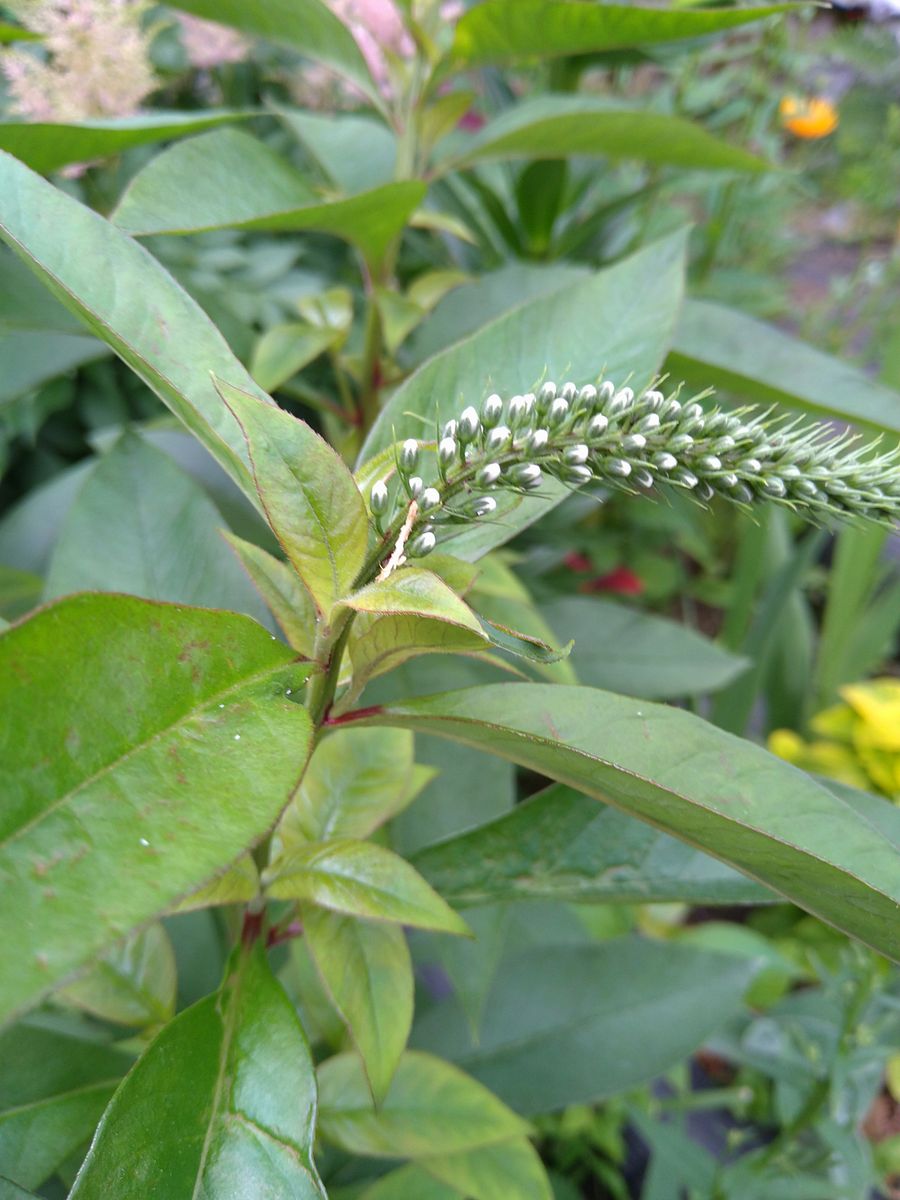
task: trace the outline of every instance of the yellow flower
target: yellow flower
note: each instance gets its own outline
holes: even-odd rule
[[[849,685],[841,689],[841,695],[864,723],[855,730],[855,739],[858,744],[889,751],[900,752],[900,679],[885,678],[871,681],[866,684]]]
[[[826,99],[821,97],[805,98],[794,96],[785,96],[780,103],[779,110],[783,126],[796,136],[805,139],[819,139],[832,133],[837,126],[839,119],[837,109]]]

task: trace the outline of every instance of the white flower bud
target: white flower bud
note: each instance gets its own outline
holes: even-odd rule
[[[651,389],[644,393],[642,399],[645,406],[652,410],[658,410],[664,403],[664,397],[661,391]]]
[[[664,403],[661,413],[667,417],[673,417],[679,415],[682,410],[682,405],[676,398],[671,397]]]
[[[755,475],[761,473],[762,469],[762,463],[756,458],[749,458],[744,460],[738,465],[738,469],[746,473]]]
[[[498,425],[489,430],[485,439],[485,446],[488,452],[494,453],[503,450],[509,442],[511,437],[511,430],[505,425]]]
[[[589,449],[587,445],[583,444],[578,444],[568,447],[564,452],[564,461],[570,465],[584,465],[587,461],[589,454]]]
[[[616,458],[611,458],[605,464],[605,468],[608,474],[624,478],[630,476],[632,472],[632,465],[625,460]]]
[[[625,386],[618,391],[614,396],[614,400],[624,408],[630,406],[634,400],[634,391],[629,387]]]
[[[450,436],[446,436],[441,439],[438,448],[438,455],[439,463],[442,468],[446,468],[452,465],[455,460],[457,453],[458,445],[454,437]]]
[[[753,501],[754,497],[753,493],[750,488],[744,484],[739,482],[733,493],[733,497],[738,503],[749,504]]]
[[[457,434],[458,422],[454,419],[449,419],[444,425],[441,431],[441,438],[455,438]]]
[[[775,498],[782,498],[786,496],[787,492],[787,488],[782,479],[776,476],[769,476],[763,482],[763,490],[766,495]]]
[[[517,463],[508,469],[507,476],[510,482],[515,486],[530,487],[539,486],[542,480],[542,472],[539,465],[531,463]]]
[[[692,489],[696,488],[699,482],[697,476],[687,469],[682,468],[675,476],[675,481],[688,489]]]
[[[608,418],[600,412],[593,416],[588,424],[586,432],[586,436],[591,440],[597,439],[603,436],[608,428]]]
[[[497,483],[501,475],[501,468],[499,464],[495,462],[491,462],[480,468],[476,474],[475,479],[476,486],[480,488],[485,488],[490,487]]]
[[[645,433],[659,428],[661,422],[658,413],[652,411],[641,419],[637,426],[638,431]]]
[[[515,429],[523,423],[527,415],[527,407],[524,396],[518,395],[514,395],[510,400],[508,404],[507,415],[508,422],[511,428]]]
[[[407,548],[407,553],[409,557],[415,558],[424,557],[436,548],[436,535],[430,530],[426,530],[413,539],[409,544]]]
[[[703,419],[704,413],[702,406],[695,402],[687,405],[684,409],[682,416],[685,421],[698,421]]]
[[[566,400],[568,404],[572,404],[578,393],[578,387],[571,381],[565,383],[559,393],[560,397]]]
[[[563,477],[564,481],[574,486],[582,486],[593,481],[594,476],[588,467],[581,465],[573,465],[567,467],[564,472]]]
[[[634,469],[631,479],[639,486],[648,489],[654,485],[654,478],[650,471],[643,467],[638,467]]]
[[[706,502],[712,499],[715,494],[714,490],[709,484],[704,481],[699,481],[696,488],[696,493],[701,501]]]
[[[423,478],[416,476],[412,476],[407,481],[407,490],[412,498],[417,499],[421,493],[424,487]]]
[[[472,510],[475,517],[481,517],[489,515],[496,511],[497,504],[495,499],[490,496],[484,496],[475,500],[472,505]]]
[[[631,453],[643,450],[646,446],[646,438],[640,433],[626,435],[622,440],[621,444],[622,450],[626,453]]]
[[[654,456],[654,463],[658,469],[668,472],[674,469],[678,466],[678,461],[675,456],[667,452],[661,452]]]
[[[616,391],[615,386],[611,380],[606,380],[600,386],[598,393],[598,404],[606,404],[613,399]]]
[[[405,471],[409,471],[414,470],[418,462],[419,450],[419,443],[414,439],[407,439],[403,444],[401,448],[399,457],[400,467]]]
[[[431,512],[439,507],[441,503],[441,497],[440,493],[436,488],[428,487],[423,490],[418,499],[419,507],[421,512],[427,513]]]
[[[581,388],[578,394],[577,401],[579,407],[592,411],[597,403],[598,395],[597,389],[594,385],[588,384]]]
[[[547,418],[548,424],[551,428],[559,427],[564,423],[569,414],[569,402],[565,397],[561,396],[554,400],[550,407]]]
[[[705,455],[698,460],[697,465],[703,472],[716,472],[722,470],[722,464],[720,459],[714,455]]]
[[[386,484],[382,481],[377,481],[372,487],[370,494],[370,506],[371,512],[375,515],[381,515],[385,513],[388,507],[389,499],[389,493]]]
[[[492,394],[487,397],[482,406],[482,421],[485,427],[489,429],[494,427],[500,422],[503,412],[504,405],[500,396],[496,394]]]
[[[458,421],[457,436],[463,444],[470,442],[478,436],[481,426],[479,414],[474,407],[468,406],[463,410]]]
[[[736,444],[734,438],[726,434],[715,441],[712,447],[713,452],[718,455],[729,452],[734,449]]]
[[[555,382],[551,381],[547,381],[542,386],[539,391],[537,398],[537,407],[539,412],[545,412],[556,397],[557,395],[557,386]]]
[[[526,442],[526,451],[532,454],[541,453],[547,446],[549,439],[549,433],[547,429],[541,428],[533,430]]]
[[[686,432],[675,436],[669,440],[669,447],[673,453],[680,453],[694,445],[694,438]]]
[[[737,475],[731,472],[727,472],[720,477],[719,484],[728,489],[735,489],[739,481]]]
[[[819,493],[818,489],[813,481],[808,479],[798,479],[794,484],[794,490],[804,496],[811,498],[817,497]]]

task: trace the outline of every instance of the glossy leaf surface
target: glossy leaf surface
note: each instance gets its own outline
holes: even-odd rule
[[[130,1026],[144,1027],[164,1024],[174,1016],[176,1000],[177,978],[175,958],[171,943],[162,924],[156,923],[127,938],[124,943],[106,954],[81,978],[57,994],[58,998],[103,1020]]]
[[[454,1187],[462,1195],[477,1200],[492,1200],[501,1195],[507,1200],[553,1200],[553,1191],[541,1159],[527,1139],[518,1138],[458,1154],[422,1159],[422,1166],[443,1182]]]
[[[341,603],[358,612],[381,615],[395,615],[431,619],[458,626],[475,634],[483,636],[481,623],[471,610],[441,578],[426,569],[411,567],[398,570],[385,579],[376,581],[347,597]]]

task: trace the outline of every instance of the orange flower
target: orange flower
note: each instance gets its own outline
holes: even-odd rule
[[[779,107],[782,123],[795,136],[806,139],[817,139],[829,135],[837,127],[839,119],[837,109],[826,99],[819,97],[807,99],[795,96],[787,96],[782,99]]]

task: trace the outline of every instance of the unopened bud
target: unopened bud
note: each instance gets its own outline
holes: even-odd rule
[[[458,424],[455,419],[449,419],[444,425],[441,431],[441,438],[456,438]]]
[[[463,444],[470,442],[478,436],[481,426],[479,414],[474,407],[468,406],[462,412],[458,422],[457,435]]]
[[[534,487],[539,485],[542,479],[542,472],[539,465],[531,463],[517,463],[508,469],[507,477],[512,485],[524,487]]]
[[[733,491],[733,497],[737,502],[745,504],[750,504],[754,498],[753,492],[746,484],[739,482],[737,486]]]
[[[542,386],[539,391],[537,398],[538,409],[543,412],[547,410],[557,395],[557,386],[555,382],[551,381],[547,381]]]
[[[616,390],[614,385],[611,380],[606,380],[600,386],[598,390],[598,403],[604,405],[613,399]]]
[[[566,449],[564,453],[564,461],[570,465],[584,465],[587,461],[589,454],[589,449],[587,445],[583,444],[576,444]]]
[[[485,439],[485,447],[488,452],[495,453],[504,449],[510,441],[511,435],[510,429],[505,425],[498,425],[489,430]]]
[[[586,434],[589,439],[598,439],[606,432],[609,423],[607,417],[601,413],[596,413],[591,419],[587,427]]]
[[[709,484],[704,481],[699,481],[696,488],[696,493],[701,501],[706,502],[712,499],[715,494],[714,490]]]
[[[475,517],[484,517],[496,511],[497,504],[495,499],[490,496],[482,496],[472,502],[472,512]]]
[[[623,478],[630,476],[632,472],[632,465],[624,459],[612,458],[605,463],[605,469],[609,474]]]
[[[633,482],[643,488],[648,489],[654,485],[654,478],[650,471],[643,467],[639,466],[634,469],[631,477]]]
[[[579,407],[591,411],[594,409],[598,398],[598,393],[597,389],[594,385],[588,384],[581,388],[578,394],[577,401]]]
[[[694,443],[693,437],[687,433],[683,433],[675,436],[669,440],[669,447],[673,453],[677,454],[692,447]]]
[[[593,481],[593,474],[588,467],[581,465],[572,465],[565,468],[562,478],[567,483],[577,487],[582,486]]]
[[[453,464],[457,454],[458,444],[454,437],[450,436],[446,436],[441,439],[438,448],[438,455],[439,463],[442,468],[446,468]]]
[[[485,427],[490,429],[497,425],[501,419],[503,412],[503,402],[500,396],[496,394],[491,394],[485,400],[482,406],[482,421]]]
[[[527,452],[532,454],[541,453],[547,446],[549,439],[549,433],[547,429],[540,428],[534,430],[529,437],[526,444],[526,448]]]
[[[644,406],[653,411],[658,411],[664,403],[664,397],[661,391],[651,389],[644,393],[642,400]]]
[[[716,455],[721,455],[734,449],[736,444],[734,438],[727,434],[716,440],[711,448]]]
[[[414,470],[418,462],[419,450],[419,443],[414,439],[407,439],[403,444],[401,448],[399,457],[400,467],[405,471],[409,471]]]
[[[683,468],[677,472],[674,478],[677,483],[689,489],[695,489],[699,482],[697,476],[687,469]]]
[[[660,418],[657,412],[650,412],[641,419],[636,427],[638,431],[644,433],[657,429],[660,425]]]
[[[727,472],[722,475],[718,481],[719,485],[728,489],[735,489],[739,481],[737,475],[731,472]]]
[[[782,498],[786,496],[787,492],[786,486],[782,479],[777,476],[769,476],[763,482],[763,489],[764,493],[773,498]]]
[[[436,537],[433,531],[426,530],[410,541],[407,550],[408,557],[417,558],[424,557],[435,549],[436,543]]]
[[[424,513],[429,513],[438,508],[441,504],[441,496],[439,491],[431,486],[423,490],[418,499],[420,511]]]
[[[738,466],[739,470],[749,474],[759,474],[762,470],[762,464],[757,458],[749,458],[742,461]]]
[[[578,389],[575,383],[570,381],[565,383],[559,393],[560,397],[565,400],[571,405],[578,393]]]
[[[714,455],[705,455],[698,460],[697,464],[700,469],[705,472],[716,472],[722,470],[722,464],[720,459]]]
[[[475,479],[476,486],[480,488],[485,488],[490,487],[497,483],[501,475],[501,468],[499,464],[495,462],[491,462],[480,468],[476,474]]]
[[[370,506],[371,512],[375,515],[383,515],[387,510],[389,502],[389,493],[386,484],[382,481],[377,481],[372,487],[370,494]]]
[[[654,463],[658,469],[668,472],[675,469],[678,465],[678,461],[675,456],[667,452],[661,452],[654,456]]]
[[[411,497],[415,499],[423,492],[424,484],[422,478],[417,476],[412,476],[407,481],[407,489]]]
[[[640,433],[626,435],[622,440],[621,444],[622,450],[626,453],[632,453],[643,450],[646,446],[646,438]]]
[[[516,395],[511,398],[508,405],[507,416],[510,427],[514,430],[526,420],[528,413],[528,407],[524,397],[520,395]]]
[[[552,429],[561,426],[565,421],[569,414],[569,402],[564,396],[560,396],[551,403],[547,418],[548,424]]]

